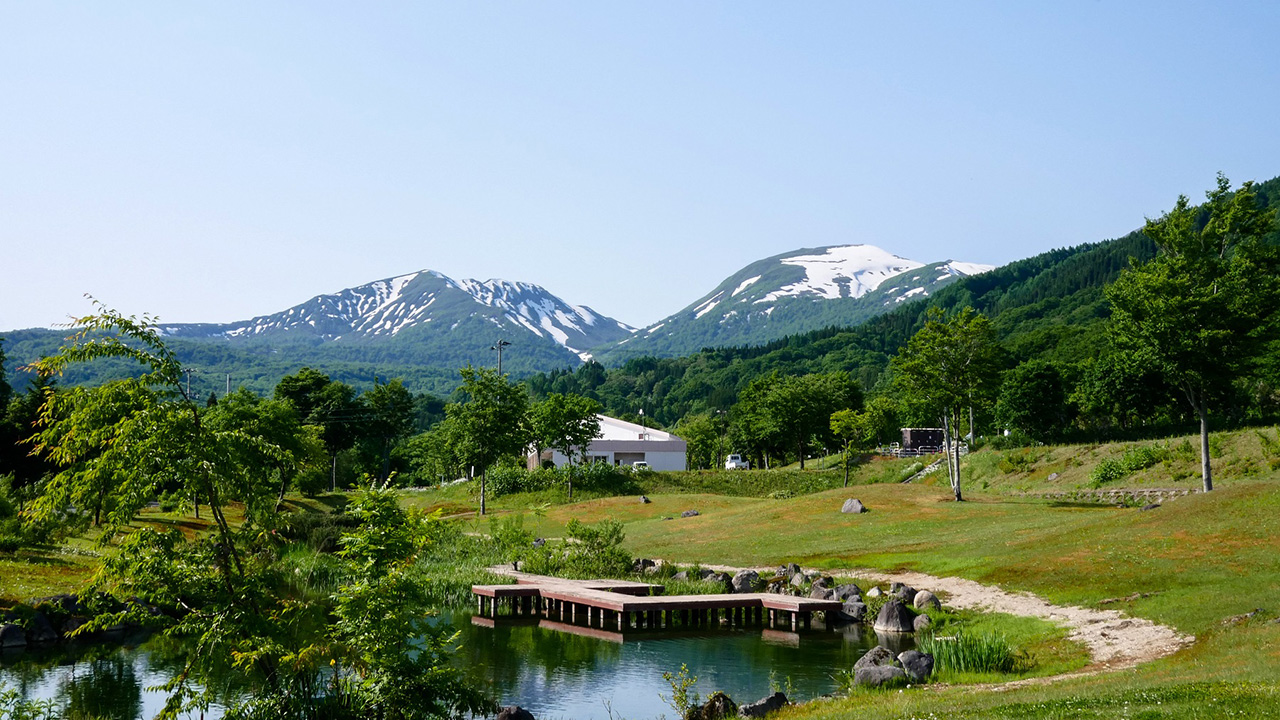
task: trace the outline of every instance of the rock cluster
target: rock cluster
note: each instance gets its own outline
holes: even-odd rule
[[[896,656],[885,648],[879,646],[870,650],[854,664],[854,685],[872,687],[890,686],[910,682],[918,683],[926,681],[933,671],[934,661],[933,656],[913,650],[909,650]]]
[[[754,702],[739,706],[724,692],[715,692],[702,704],[689,709],[685,716],[685,720],[723,720],[736,717],[747,718],[761,718],[790,704],[785,694],[778,692]]]
[[[90,620],[92,614],[75,595],[63,594],[34,600],[30,604],[16,607],[0,615],[0,649],[16,649],[31,646],[44,646],[68,640],[73,633]],[[140,629],[146,622],[146,618],[159,618],[164,614],[157,608],[134,597],[123,603],[104,597],[105,610],[109,612],[128,610],[135,616],[142,616],[143,620],[108,627],[95,634],[98,639],[118,639],[128,631]]]

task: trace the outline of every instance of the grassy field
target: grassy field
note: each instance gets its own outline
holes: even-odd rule
[[[958,576],[1012,590],[1030,591],[1057,603],[1113,609],[1168,625],[1197,639],[1178,654],[1131,669],[1000,688],[940,683],[900,693],[862,692],[785,711],[784,718],[1153,718],[1280,717],[1280,436],[1269,428],[1213,436],[1217,490],[1170,501],[1153,510],[1041,498],[1034,493],[1103,488],[1199,488],[1193,439],[975,452],[965,460],[966,503],[952,503],[944,472],[907,486],[899,483],[913,461],[876,461],[857,468],[852,487],[842,489],[839,469],[638,474],[613,496],[606,487],[580,491],[570,505],[560,489],[494,498],[489,505],[496,515],[523,514],[527,527],[541,537],[561,537],[570,518],[591,522],[611,517],[625,523],[628,549],[636,555],[687,563],[771,566],[790,561],[821,568],[909,569],[941,576]],[[74,589],[94,565],[92,544],[79,540],[63,550],[0,559],[0,597],[21,598]],[[487,532],[488,522],[474,518],[474,486],[467,484],[405,494],[405,503],[459,517],[466,531]],[[1018,643],[1039,647],[1041,669],[1075,670],[1082,659],[1041,627],[1019,635]],[[1108,460],[1127,468],[1123,476],[1098,483],[1094,470]],[[859,498],[871,511],[863,515],[842,515],[838,508],[849,497]],[[308,503],[307,510],[323,512],[343,502],[339,495]],[[156,514],[145,521],[191,523],[190,519]],[[698,517],[680,518],[684,510],[698,510]]]

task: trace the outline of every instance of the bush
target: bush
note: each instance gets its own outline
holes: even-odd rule
[[[0,553],[15,553],[25,545],[23,538],[19,535],[9,534],[0,534]]]
[[[1094,487],[1099,487],[1104,484],[1121,480],[1129,475],[1120,461],[1113,459],[1105,459],[1098,463],[1090,474],[1090,479]]]
[[[1004,636],[990,633],[966,634],[958,631],[953,637],[928,636],[917,640],[917,648],[920,652],[933,655],[935,664],[935,672],[966,673],[1017,673],[1025,663],[1025,658],[1015,651]]]

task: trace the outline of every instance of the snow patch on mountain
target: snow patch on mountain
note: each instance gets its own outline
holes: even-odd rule
[[[872,245],[851,245],[825,248],[821,254],[803,255],[780,259],[783,264],[798,266],[804,269],[806,275],[802,280],[782,287],[756,300],[756,304],[774,301],[783,297],[813,296],[820,299],[858,298],[874,290],[887,279],[916,268],[923,267],[922,263],[897,256]]]

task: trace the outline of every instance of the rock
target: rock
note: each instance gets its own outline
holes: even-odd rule
[[[688,571],[679,571],[672,576],[672,580],[677,581],[689,581],[689,575]]]
[[[890,599],[881,609],[873,625],[874,629],[879,632],[908,633],[914,632],[914,615],[903,603],[896,599]]]
[[[758,573],[752,570],[741,570],[733,576],[731,583],[734,593],[750,593],[755,592],[760,582]]]
[[[807,581],[807,579],[803,573],[797,572],[791,576],[789,581],[792,586],[797,588],[802,587]]]
[[[699,516],[700,515],[699,511],[695,510],[686,510],[681,513],[681,517],[684,518]]]
[[[809,595],[810,598],[824,600],[832,600],[836,599],[834,593],[831,589],[819,586],[820,585],[814,584],[811,589]]]
[[[738,712],[740,717],[747,718],[762,718],[770,712],[774,712],[784,707],[788,704],[788,700],[783,692],[776,692],[772,695],[752,703],[745,704],[739,707]]]
[[[896,658],[893,652],[882,646],[876,646],[865,653],[854,665],[855,670],[867,667],[878,666],[893,666],[896,662]]]
[[[14,624],[4,624],[0,626],[0,648],[8,648],[25,647],[27,643],[26,633],[21,626]]]
[[[713,572],[705,577],[703,581],[712,582],[720,585],[724,588],[725,592],[733,592],[733,586],[732,579],[727,573],[719,572]]]
[[[845,601],[854,598],[861,598],[862,594],[860,588],[855,584],[850,583],[837,586],[834,590],[834,594],[837,600]]]
[[[532,546],[536,548],[542,548],[546,543],[545,539],[541,538],[537,538],[532,542]]]
[[[820,587],[825,589],[829,589],[832,587],[833,581],[829,576],[817,576],[812,582],[813,587]]]
[[[642,495],[638,497],[641,504],[649,504],[652,502],[646,495]]]
[[[913,587],[900,583],[892,583],[889,594],[899,599],[906,605],[911,605],[917,592]]]
[[[645,572],[651,568],[655,568],[657,564],[654,560],[645,558],[636,558],[632,564],[632,573],[641,573]]]
[[[883,591],[877,586],[873,586],[865,593],[865,597],[870,598],[878,598],[884,595]]]
[[[711,694],[703,705],[691,710],[687,716],[687,720],[724,720],[728,718],[732,718],[738,714],[738,706],[729,696],[722,692],[717,691]]]
[[[915,632],[920,632],[932,626],[932,620],[928,615],[922,614],[917,616],[916,616],[913,622],[913,628]]]
[[[788,563],[779,567],[778,574],[779,576],[790,577],[802,571],[799,565],[795,563]]]
[[[840,612],[840,618],[847,621],[854,622],[861,622],[865,620],[868,607],[857,599],[845,601]]]
[[[60,594],[52,596],[33,600],[32,604],[48,614],[64,616],[85,614],[77,596],[70,594]]]
[[[84,617],[73,616],[65,619],[61,624],[60,629],[61,634],[64,638],[70,636],[88,621]]]
[[[1156,509],[1162,506],[1160,503],[1151,503],[1141,508],[1142,511],[1148,511]]]
[[[43,613],[37,612],[31,617],[26,633],[28,642],[32,644],[45,644],[57,642],[60,636],[48,619]]]
[[[925,681],[932,673],[934,666],[934,659],[932,655],[921,653],[915,650],[909,650],[898,655],[898,661],[901,665],[907,677],[913,682],[919,683]]]
[[[1057,480],[1060,476],[1058,472],[1053,472],[1047,477],[1047,481],[1051,482]]]
[[[531,712],[518,706],[508,706],[500,710],[497,716],[497,720],[536,720]]]
[[[918,591],[914,597],[913,604],[917,609],[941,609],[941,604],[935,594],[926,590],[924,591]]]
[[[706,580],[711,577],[718,574],[716,571],[704,568],[700,568],[697,572],[698,579],[702,580]]]
[[[895,666],[873,666],[855,669],[854,686],[876,687],[889,686],[903,682],[907,679],[903,669]]]
[[[846,500],[843,505],[840,512],[846,514],[859,514],[868,512],[867,508],[859,500],[850,498]]]

